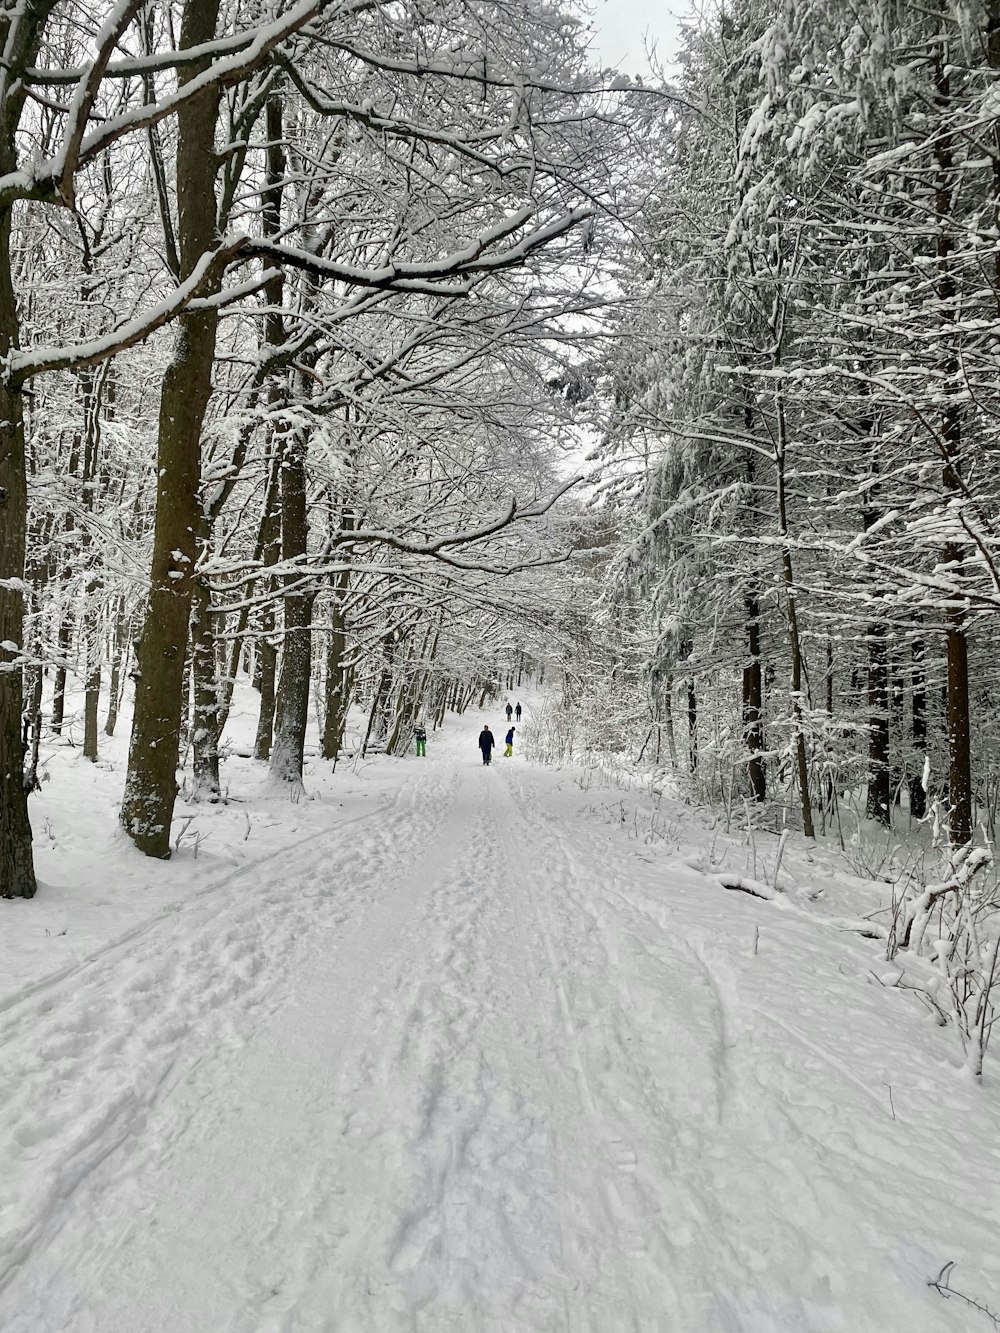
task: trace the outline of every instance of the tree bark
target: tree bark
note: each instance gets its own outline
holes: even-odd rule
[[[347,641],[344,602],[349,584],[349,573],[345,571],[335,575],[332,597],[329,610],[329,635],[326,664],[326,704],[322,745],[322,756],[328,760],[335,760],[342,746],[351,694],[351,672],[345,664]]]
[[[783,396],[779,392],[777,400],[777,416],[778,428],[774,454],[779,528],[782,541],[781,550],[781,564],[786,603],[786,610],[791,656],[791,697],[795,739],[795,755],[804,833],[809,838],[815,837],[808,777],[808,768],[803,721],[802,697],[803,691],[803,659],[797,609],[797,596],[788,526],[785,475],[786,447],[786,428]]]
[[[926,681],[923,667],[924,649],[922,640],[914,640],[912,645],[911,688],[911,727],[914,753],[921,758],[920,772],[911,776],[909,784],[910,812],[914,818],[923,819],[927,811],[927,796],[923,779],[923,757],[926,753],[927,745],[926,700]]]
[[[868,776],[866,813],[868,818],[875,819],[888,828],[891,822],[891,776],[889,764],[890,729],[889,724],[889,688],[886,626],[882,623],[871,623],[867,633],[868,664]]]
[[[689,769],[692,774],[697,771],[698,761],[697,716],[697,703],[694,676],[687,678],[687,717],[688,723]]]
[[[81,532],[81,558],[91,563],[91,572],[87,579],[85,608],[82,622],[85,684],[83,756],[92,762],[98,761],[98,716],[102,669],[101,613],[96,604],[102,585],[92,560],[92,536],[89,524],[84,522]],[[82,507],[87,514],[92,514],[96,504],[99,481],[99,456],[101,440],[102,389],[105,382],[104,374],[87,370],[82,375],[82,403],[84,414],[84,443],[82,473]]]
[[[947,674],[947,731],[949,754],[949,840],[954,847],[963,846],[971,840],[973,828],[968,652],[965,611],[953,604],[944,612]],[[934,148],[937,171],[935,194],[937,281],[937,294],[945,321],[956,319],[955,304],[957,288],[953,270],[953,246],[950,225],[951,200],[955,184],[955,171],[950,133],[938,135]],[[957,352],[950,346],[942,366],[945,376],[945,404],[942,411],[941,436],[945,458],[941,480],[946,501],[962,494],[961,476],[962,422],[958,402],[960,367]],[[942,114],[946,114],[952,98],[945,42],[936,48],[936,92]],[[962,550],[955,542],[946,542],[942,550],[942,564],[954,571],[956,585],[961,581]]]
[[[11,385],[5,376],[0,375],[0,645],[11,643],[15,650],[0,647],[0,898],[33,897],[36,891],[22,749],[21,721],[22,705],[22,668],[13,666],[23,644],[24,594],[18,581],[24,578],[27,529],[27,497],[23,405],[21,390]],[[11,280],[11,210],[0,210],[0,362],[19,345],[18,317]],[[5,126],[0,145],[0,174],[14,168],[13,127]]]
[[[743,672],[742,712],[745,743],[750,753],[748,764],[748,777],[754,801],[761,802],[766,799],[766,771],[762,753],[764,746],[763,720],[763,686],[760,656],[760,606],[756,586],[751,586],[745,594],[744,604],[748,654],[748,661]]]
[[[281,667],[276,698],[274,739],[270,760],[271,775],[279,781],[301,785],[307,724],[311,667],[311,617],[315,594],[314,589],[301,590],[302,573],[292,572],[284,576],[285,586]],[[308,533],[305,437],[299,430],[289,431],[283,440],[280,482],[281,502],[282,560],[286,564],[306,555]]]
[[[105,727],[105,734],[110,737],[114,734],[119,712],[123,670],[128,656],[130,639],[129,624],[123,604],[120,600],[116,612],[111,667],[108,712]]]
[[[33,898],[36,888],[22,746],[22,670],[15,664],[23,644],[25,596],[23,588],[27,542],[27,489],[23,394],[20,386],[0,371],[0,645],[14,643],[14,650],[0,646],[0,898]],[[0,49],[5,54],[0,77],[0,177],[17,170],[17,130],[26,95],[20,74],[35,61],[45,23],[56,0],[37,0],[35,4],[5,8],[0,20]],[[20,344],[19,316],[13,288],[11,261],[12,208],[0,208],[0,368]]]
[[[194,794],[196,799],[217,802],[221,797],[221,783],[219,765],[219,749],[222,703],[216,665],[216,649],[210,590],[204,580],[195,579],[192,604],[191,634],[193,693],[193,717],[192,740]]]
[[[138,653],[135,712],[121,822],[138,848],[147,855],[166,859],[170,853],[170,826],[176,797],[183,682],[194,581],[199,484],[201,432],[210,395],[217,331],[217,313],[211,308],[180,315],[173,357],[165,374],[161,397],[157,461],[157,488],[150,595]],[[181,276],[186,278],[217,240],[215,134],[221,91],[214,84],[178,108],[176,165]],[[180,48],[189,48],[214,38],[220,0],[186,0],[181,26]],[[181,66],[177,77],[182,85],[199,75],[205,65]]]
[[[257,642],[257,684],[260,694],[260,702],[254,748],[254,758],[265,761],[270,757],[273,734],[278,653],[273,640],[276,624],[274,605],[269,602],[260,611]],[[261,527],[261,558],[263,567],[273,566],[280,556],[280,525],[278,511],[278,493],[280,465],[280,453],[275,450]],[[274,585],[273,575],[256,581],[258,588]]]

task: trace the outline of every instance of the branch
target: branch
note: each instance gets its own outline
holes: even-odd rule
[[[157,103],[134,106],[118,115],[110,117],[80,142],[74,154],[74,170],[101,154],[116,141],[139,129],[147,129],[165,119],[209,88],[230,86],[245,78],[262,64],[276,47],[306,26],[332,4],[349,13],[371,8],[370,0],[299,0],[284,16],[247,34],[248,39],[236,52],[218,60]],[[21,198],[65,202],[60,190],[69,145],[65,140],[63,148],[52,158],[0,177],[0,209]],[[186,52],[188,58],[210,59],[220,50],[233,50],[224,42]],[[87,88],[95,66],[91,65],[79,75],[82,87]],[[140,73],[144,64],[138,59],[134,64],[134,73]],[[77,95],[85,102],[87,95],[85,91]]]
[[[112,52],[145,0],[120,0],[96,37],[97,55],[85,75],[79,82],[70,104],[61,149],[51,161],[50,168],[56,194],[67,207],[75,208],[75,175],[79,165],[78,159],[85,132]]]
[[[485,253],[489,247],[510,236],[530,219],[533,209],[525,206],[502,220],[460,249],[438,259],[420,263],[391,263],[376,269],[365,269],[328,260],[309,252],[259,238],[246,238],[240,250],[241,258],[259,258],[301,269],[316,277],[374,290],[414,291],[442,296],[465,296],[471,289],[467,282],[449,285],[443,280],[495,272],[522,264],[534,253],[591,215],[590,206],[578,206],[549,223],[536,227],[507,248],[491,254]]]
[[[11,384],[17,386],[38,375],[53,370],[80,369],[99,364],[121,351],[142,341],[155,331],[170,322],[191,305],[202,292],[213,285],[219,272],[234,256],[242,242],[240,237],[236,242],[201,257],[189,278],[175,287],[170,296],[151,310],[116,327],[101,337],[64,348],[38,346],[9,354],[6,365],[6,377]]]

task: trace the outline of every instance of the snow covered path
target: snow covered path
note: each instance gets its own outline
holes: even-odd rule
[[[429,760],[398,765],[401,780],[372,813],[342,823],[240,874],[58,978],[20,994],[0,1016],[0,1328],[5,1333],[452,1333],[843,1333],[989,1329],[983,1315],[926,1287],[945,1262],[956,1258],[981,1302],[1000,1307],[1000,1139],[995,1091],[962,1083],[911,1001],[863,981],[871,947],[791,913],[730,893],[587,814],[566,776],[500,760],[483,770],[465,736],[432,744]],[[946,1124],[955,1115],[982,1119],[979,1156],[949,1144]]]

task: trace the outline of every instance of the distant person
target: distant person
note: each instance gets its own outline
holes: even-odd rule
[[[520,722],[522,711],[522,707],[518,701],[515,708],[515,716],[518,723]]]
[[[487,724],[485,724],[479,736],[478,743],[480,749],[483,757],[483,764],[488,767],[491,762],[491,757],[495,742],[493,735]]]
[[[416,744],[416,757],[426,757],[426,728],[421,724],[417,724],[414,728],[414,736]]]
[[[512,716],[513,711],[512,706],[508,701],[505,708],[508,724],[510,724]]]
[[[505,757],[513,757],[513,746],[516,727],[511,726],[506,735],[505,740],[506,747],[504,754]]]

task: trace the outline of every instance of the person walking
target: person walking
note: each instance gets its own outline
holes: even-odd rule
[[[515,708],[515,716],[518,723],[520,722],[522,711],[522,707],[518,701]]]
[[[506,747],[504,753],[505,757],[513,757],[513,746],[516,727],[511,726],[506,735],[505,740]]]
[[[485,724],[479,736],[478,744],[482,754],[484,767],[491,765],[491,757],[495,742],[493,735],[487,724]]]
[[[426,728],[421,724],[417,724],[414,728],[414,736],[416,744],[416,757],[426,757]]]
[[[506,717],[509,725],[510,724],[512,716],[513,711],[512,706],[508,700],[506,707]]]

